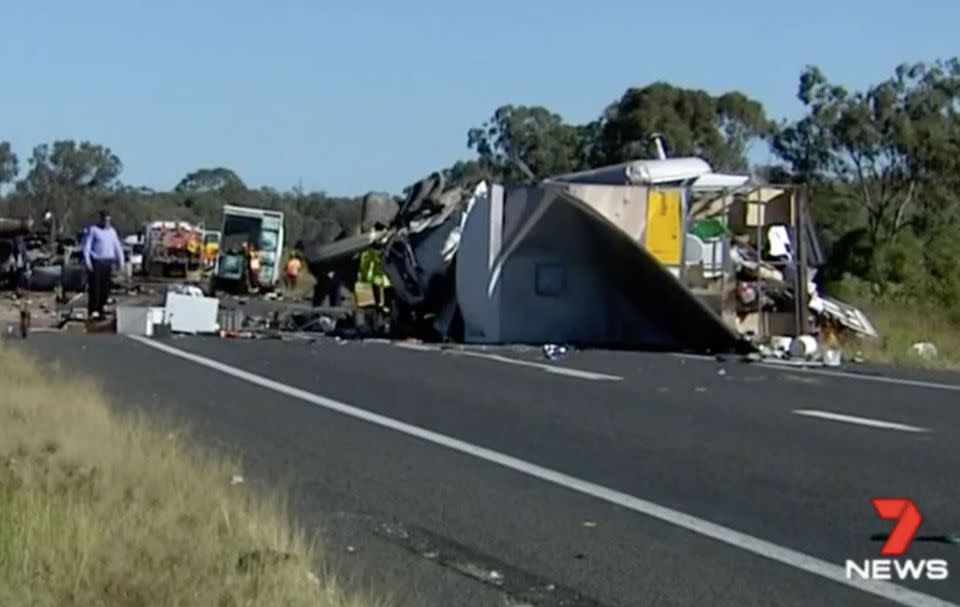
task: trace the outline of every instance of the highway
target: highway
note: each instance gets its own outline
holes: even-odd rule
[[[872,511],[870,497],[911,497],[926,517],[920,535],[960,533],[960,378],[949,374],[917,373],[892,376],[805,370],[666,354],[578,351],[555,363],[535,349],[447,349],[404,343],[257,340],[237,341],[192,337],[152,341],[114,336],[37,334],[21,344],[37,356],[99,377],[117,405],[167,415],[191,425],[199,438],[242,455],[251,482],[285,487],[303,524],[320,531],[338,574],[404,605],[502,605],[506,604],[634,606],[643,605],[960,605],[960,545],[914,541],[907,557],[948,559],[953,576],[944,581],[846,583],[844,560],[879,558],[881,542],[871,538],[892,528]]]

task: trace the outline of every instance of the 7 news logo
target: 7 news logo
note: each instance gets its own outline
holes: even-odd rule
[[[946,580],[949,574],[947,561],[943,559],[913,559],[888,557],[902,557],[916,537],[924,518],[913,500],[906,498],[874,498],[870,501],[880,519],[897,521],[881,549],[881,555],[889,558],[875,559],[866,559],[862,561],[846,560],[845,571],[847,579],[885,580],[924,580],[939,581]]]

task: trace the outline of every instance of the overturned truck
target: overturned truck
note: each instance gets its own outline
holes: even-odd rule
[[[639,348],[721,353],[750,350],[757,341],[776,335],[797,336],[810,332],[818,315],[864,334],[876,334],[868,320],[856,310],[818,294],[813,279],[822,259],[802,188],[752,184],[747,176],[716,174],[699,158],[635,161],[588,172],[557,176],[534,184],[505,185],[480,183],[472,192],[446,187],[439,173],[416,183],[388,225],[314,249],[310,267],[346,262],[369,247],[379,247],[395,300],[392,310],[395,326],[413,326],[421,337],[480,344],[530,344],[563,343],[587,347]]]

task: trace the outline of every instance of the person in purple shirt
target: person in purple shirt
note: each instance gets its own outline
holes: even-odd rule
[[[100,211],[98,224],[91,226],[83,244],[83,256],[88,272],[88,314],[90,318],[100,318],[103,314],[105,305],[109,296],[112,270],[115,266],[122,268],[125,262],[123,248],[116,230],[111,224],[111,217],[107,211]]]

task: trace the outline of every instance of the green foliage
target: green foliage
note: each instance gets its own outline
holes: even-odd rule
[[[715,98],[704,91],[680,88],[663,82],[657,82],[645,87],[628,89],[618,101],[609,106],[592,130],[597,138],[591,147],[592,163],[600,165],[618,163],[637,158],[656,158],[653,137],[660,134],[670,156],[701,156],[718,171],[741,171],[747,168],[746,152],[750,141],[771,135],[774,125],[767,119],[762,104],[736,91]]]
[[[910,225],[926,229],[947,219],[954,223],[957,219],[955,187],[960,176],[960,122],[956,111],[960,102],[960,62],[955,60],[931,65],[900,66],[893,77],[862,92],[849,92],[844,87],[830,83],[818,68],[807,68],[801,76],[798,97],[807,109],[807,115],[782,129],[773,140],[773,148],[807,182],[832,184],[836,194],[863,208],[871,246],[895,239]]]
[[[109,148],[87,142],[77,143],[70,140],[56,141],[52,147],[45,144],[35,147],[29,161],[29,171],[25,178],[18,183],[18,189],[23,192],[38,196],[70,191],[103,192],[117,185],[116,181],[122,170],[122,162]]]
[[[12,182],[16,177],[19,171],[18,158],[13,152],[10,143],[5,141],[0,141],[0,186]]]
[[[182,179],[175,188],[175,192],[204,192],[230,190],[243,192],[246,188],[243,182],[232,170],[221,167],[209,169],[201,169],[191,173]]]
[[[468,133],[468,147],[476,151],[480,160],[480,169],[489,175],[510,181],[522,179],[527,177],[517,161],[524,163],[534,175],[540,178],[576,170],[581,167],[580,150],[580,128],[565,123],[560,116],[541,106],[517,106],[507,105],[497,109],[492,118],[479,127],[471,129]]]
[[[269,188],[250,190],[233,171],[225,168],[201,169],[184,177],[172,191],[160,192],[120,184],[118,179],[122,166],[119,159],[105,147],[88,143],[56,142],[52,146],[42,145],[35,148],[27,175],[17,183],[16,191],[1,202],[0,213],[37,216],[50,209],[57,218],[61,233],[71,235],[93,220],[100,209],[108,209],[121,232],[136,232],[147,222],[158,219],[182,220],[202,224],[211,229],[220,229],[223,204],[236,204],[280,210],[285,214],[288,246],[300,240],[324,239],[331,240],[341,234],[355,231],[360,221],[360,198],[331,198],[321,192],[307,193],[299,191],[280,192]]]
[[[660,135],[671,156],[697,155],[706,159],[718,170],[746,170],[747,164],[746,153],[751,142],[769,136],[775,125],[767,119],[762,105],[737,91],[714,97],[703,91],[675,87],[661,81],[645,87],[628,89],[621,98],[610,105],[596,121],[580,125],[567,124],[560,116],[541,106],[501,106],[488,121],[468,131],[468,147],[478,154],[477,164],[459,163],[449,170],[455,181],[465,174],[474,179],[491,178],[513,181],[525,179],[524,165],[539,178],[643,158],[655,158],[654,136]]]
[[[798,179],[817,186],[817,217],[833,250],[829,271],[831,278],[848,273],[873,283],[873,291],[886,299],[917,304],[930,301],[942,306],[955,306],[960,299],[960,281],[951,259],[957,259],[960,222],[960,60],[899,66],[890,78],[863,91],[852,91],[830,82],[820,70],[810,66],[801,74],[798,97],[808,111],[794,123],[784,125],[773,139],[773,149],[787,163]]]

